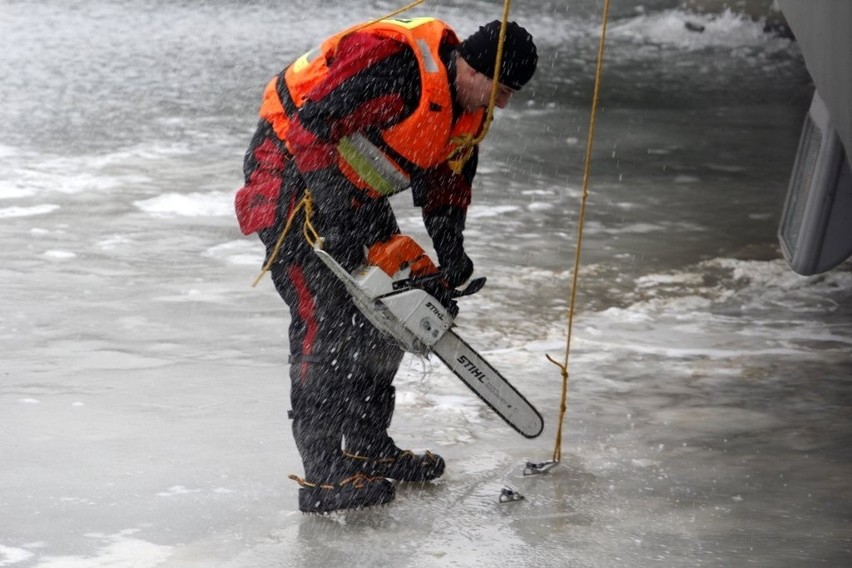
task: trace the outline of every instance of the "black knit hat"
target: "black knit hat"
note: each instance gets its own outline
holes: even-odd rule
[[[514,22],[508,22],[507,26],[499,82],[513,89],[519,89],[531,79],[535,71],[537,62],[537,51],[532,36],[525,29]],[[501,22],[496,20],[481,27],[459,45],[458,52],[465,61],[477,71],[493,79]]]

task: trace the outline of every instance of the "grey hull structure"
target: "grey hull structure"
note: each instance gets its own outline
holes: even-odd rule
[[[802,50],[806,66],[831,117],[835,129],[846,151],[847,157],[852,155],[852,3],[845,0],[820,0],[804,2],[800,0],[777,0]]]
[[[794,271],[804,275],[823,273],[852,256],[852,104],[852,2],[827,0],[804,2],[793,0],[779,0],[779,4],[801,48],[806,66],[815,84],[814,97],[805,121],[778,232],[779,241],[785,257]]]

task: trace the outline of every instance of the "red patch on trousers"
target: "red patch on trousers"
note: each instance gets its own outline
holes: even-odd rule
[[[304,275],[302,268],[296,265],[290,265],[288,272],[288,276],[296,291],[298,300],[297,313],[300,318],[305,323],[306,329],[302,342],[301,349],[301,354],[304,359],[312,353],[314,341],[318,330],[317,323],[315,317],[315,301],[306,281]],[[308,363],[304,361],[300,363],[300,379],[303,385],[305,383],[308,367]]]

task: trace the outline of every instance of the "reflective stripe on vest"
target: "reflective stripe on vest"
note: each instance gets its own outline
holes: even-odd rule
[[[383,196],[390,196],[407,188],[411,183],[409,177],[395,167],[393,162],[376,146],[359,132],[351,136],[342,138],[337,147],[340,156],[353,171],[377,194]]]

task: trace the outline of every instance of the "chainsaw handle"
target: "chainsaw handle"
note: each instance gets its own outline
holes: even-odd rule
[[[486,282],[486,277],[481,277],[471,280],[465,288],[461,290],[453,290],[452,297],[454,298],[471,295],[477,292],[483,288]]]

